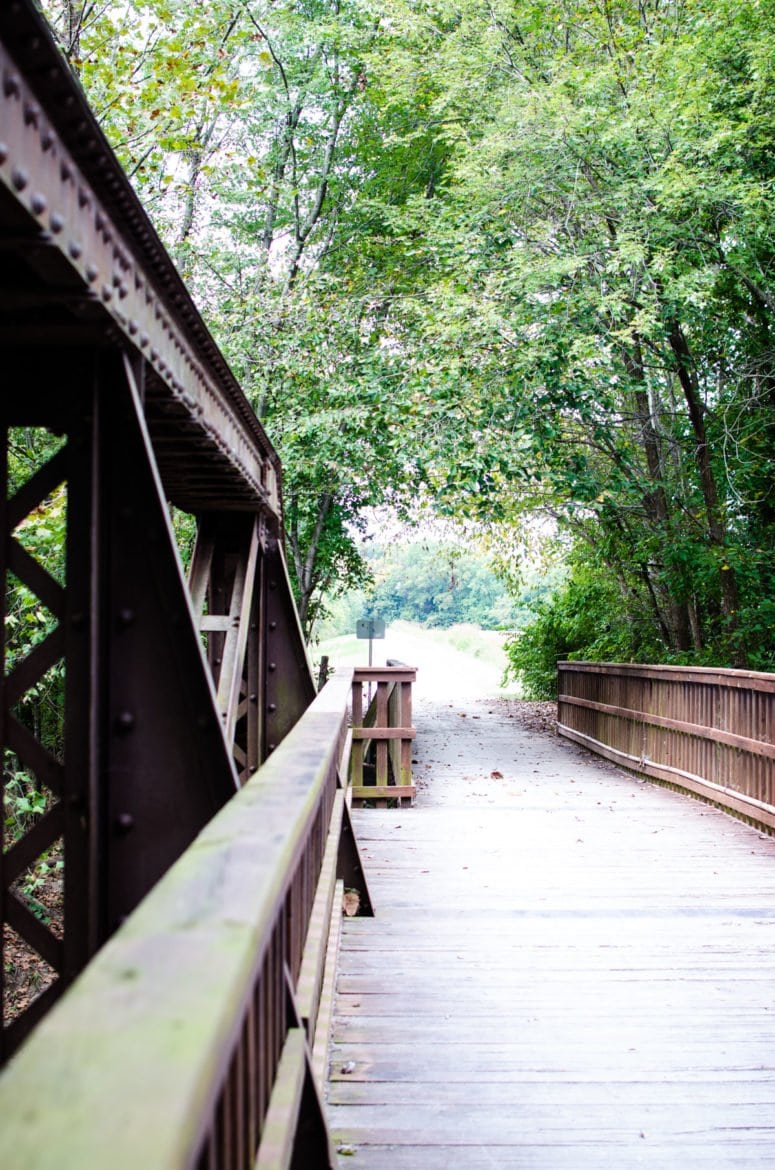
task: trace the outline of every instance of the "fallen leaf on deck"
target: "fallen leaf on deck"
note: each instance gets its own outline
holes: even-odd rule
[[[353,1073],[356,1069],[356,1065],[355,1061],[349,1061],[340,1067],[340,1073],[344,1075],[349,1075]]]
[[[490,773],[490,777],[494,779],[503,779],[503,773],[497,770],[495,770]]]

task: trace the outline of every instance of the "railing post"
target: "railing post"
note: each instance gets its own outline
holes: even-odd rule
[[[364,741],[354,733],[363,726],[363,695],[362,682],[357,672],[353,675],[352,692],[351,715],[353,734],[351,757],[351,769],[350,774],[352,787],[363,786]]]
[[[390,802],[412,804],[417,791],[412,782],[412,743],[417,733],[412,725],[411,687],[416,677],[416,668],[398,665],[383,667],[356,668],[354,676],[352,717],[353,741],[351,772],[353,803],[360,804],[367,802],[383,808]],[[377,684],[376,696],[365,715],[363,711],[362,687],[365,682]],[[373,750],[376,767],[375,783],[369,783],[364,774],[364,762]]]

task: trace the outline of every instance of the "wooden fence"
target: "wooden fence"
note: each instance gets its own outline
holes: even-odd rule
[[[695,794],[770,830],[775,830],[775,675],[734,670],[572,662],[559,662],[558,714],[559,732],[617,763]]]
[[[355,668],[352,686],[352,736],[351,777],[353,803],[373,802],[377,807],[386,807],[389,801],[397,801],[399,805],[412,804],[417,790],[412,781],[412,745],[416,732],[412,724],[412,685],[416,677],[416,668],[398,664],[384,667]],[[364,700],[364,686],[370,695],[371,686],[375,687],[373,698]],[[375,762],[369,762],[372,754]]]
[[[335,960],[344,887],[358,886],[362,913],[371,909],[349,821],[346,781],[349,765],[348,702],[353,681],[352,669],[336,673],[264,765],[214,818],[90,964],[0,1075],[0,1164],[5,1169],[110,1170],[240,1170],[297,1167],[319,1170],[337,1166],[322,1110],[319,1090],[325,1076]]]

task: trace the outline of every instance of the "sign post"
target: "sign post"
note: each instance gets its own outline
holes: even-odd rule
[[[356,635],[358,639],[368,639],[369,643],[369,656],[368,665],[372,666],[372,655],[373,639],[385,639],[385,624],[384,620],[376,618],[363,618],[357,620],[356,627]]]

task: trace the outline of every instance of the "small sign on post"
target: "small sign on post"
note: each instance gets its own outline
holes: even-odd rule
[[[357,620],[356,627],[356,635],[358,639],[368,639],[369,643],[369,658],[368,665],[372,666],[372,651],[373,639],[385,639],[385,623],[383,619],[373,618],[363,618]]]

